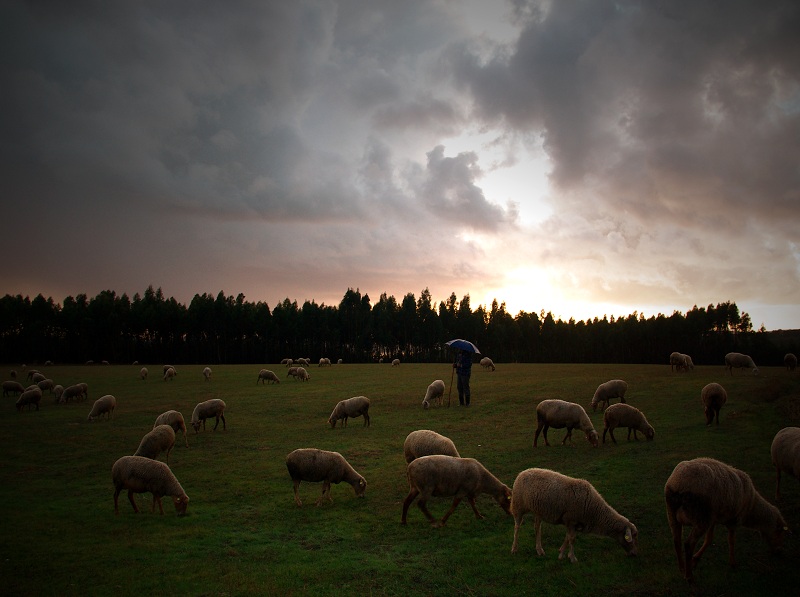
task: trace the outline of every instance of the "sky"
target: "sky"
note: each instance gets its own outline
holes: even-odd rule
[[[0,294],[42,295],[55,299],[110,290],[132,296],[152,285],[187,306],[195,294],[222,292],[273,306],[285,299],[337,306],[350,287],[376,301],[383,292],[398,299],[428,289],[435,303],[469,295],[472,308],[498,300],[509,313],[550,311],[560,319],[665,313],[731,300],[767,329],[800,329],[800,3],[793,0],[574,1],[478,0],[108,1],[10,0],[0,4],[0,190],[3,214],[0,254]]]

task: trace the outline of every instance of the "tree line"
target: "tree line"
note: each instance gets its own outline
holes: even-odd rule
[[[549,312],[519,312],[515,317],[508,313],[504,302],[472,308],[468,294],[459,301],[454,293],[436,306],[427,287],[418,297],[409,292],[400,301],[384,292],[375,302],[357,289],[348,288],[337,307],[306,300],[302,305],[287,298],[271,309],[265,302],[247,302],[244,295],[196,294],[187,307],[151,286],[141,295],[137,293],[131,298],[106,289],[91,299],[84,294],[66,297],[61,304],[40,294],[34,298],[6,294],[0,301],[0,361],[8,363],[82,363],[88,361],[118,363],[274,363],[288,357],[330,358],[350,363],[397,359],[408,362],[443,362],[453,359],[453,352],[444,343],[451,338],[467,338],[497,362],[667,363],[672,350],[690,354],[696,364],[721,364],[724,353],[734,350],[751,354],[758,364],[781,364],[785,348],[772,340],[766,330],[753,331],[750,316],[732,301],[648,317],[635,312],[627,316],[578,321],[557,319]]]

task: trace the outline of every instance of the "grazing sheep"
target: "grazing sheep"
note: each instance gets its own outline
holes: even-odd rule
[[[42,397],[42,391],[38,386],[34,385],[22,392],[16,402],[16,409],[21,412],[23,406],[27,405],[29,412],[31,405],[35,405],[38,412],[39,408],[39,403]]]
[[[213,431],[216,430],[221,419],[223,423],[223,429],[226,430],[226,421],[224,415],[224,411],[226,407],[226,403],[220,399],[211,399],[197,404],[192,414],[191,423],[196,433],[198,434],[201,423],[204,430],[207,428],[205,422],[207,418],[215,417],[216,421]]]
[[[304,367],[308,367],[310,363],[310,360],[306,358],[299,358],[294,361],[298,365]]]
[[[572,444],[571,434],[573,428],[578,428],[584,432],[588,441],[594,446],[598,446],[598,436],[585,410],[578,404],[556,399],[548,399],[540,402],[536,407],[537,421],[537,428],[535,432],[534,447],[537,447],[537,443],[540,432],[542,431],[546,446],[550,445],[547,439],[547,432],[549,427],[561,429],[566,427],[567,433],[562,441],[563,446],[568,438]]]
[[[88,384],[84,382],[83,382],[76,384],[78,388],[79,388],[81,392],[80,396],[81,400],[85,400],[88,399]]]
[[[417,505],[434,527],[442,527],[461,501],[466,497],[477,519],[484,518],[476,508],[475,499],[481,494],[487,494],[493,497],[505,512],[510,514],[511,490],[494,476],[477,460],[470,458],[463,458],[444,455],[429,455],[414,459],[407,467],[407,474],[410,490],[403,504],[401,524],[406,524],[407,512],[412,502],[419,496]],[[436,520],[425,506],[430,496],[445,497],[454,497],[453,504],[441,520]]]
[[[787,353],[784,357],[784,362],[785,366],[788,371],[794,371],[797,366],[797,357],[792,353]]]
[[[59,403],[61,400],[61,395],[62,397],[64,391],[64,387],[59,384],[54,386],[52,392],[54,396],[55,403]]]
[[[42,375],[39,371],[35,369],[30,369],[27,373],[26,381],[32,381],[33,377],[36,375]]]
[[[339,358],[337,361],[338,366],[339,365],[343,364],[343,359]]]
[[[12,393],[17,396],[24,392],[25,390],[21,383],[13,380],[3,381],[3,396],[6,397]]]
[[[759,371],[751,357],[742,353],[732,352],[725,355],[725,362],[726,368],[729,370],[731,377],[733,368],[751,368],[753,375],[758,375]]]
[[[38,382],[37,385],[42,391],[49,390],[51,394],[53,393],[54,383],[52,379],[45,379]]]
[[[168,364],[164,364],[166,365],[163,365],[163,369],[162,374],[166,374],[167,370],[171,368],[176,370],[175,368],[174,366]],[[177,371],[176,371],[176,375],[177,375]]]
[[[281,364],[285,364],[287,368],[292,366],[293,364],[293,359],[289,358],[281,360]]]
[[[431,430],[417,430],[409,433],[404,442],[403,450],[406,462],[409,463],[419,457],[438,454],[456,457],[461,457],[453,442],[449,438]]]
[[[31,380],[33,384],[38,384],[38,383],[47,379],[46,376],[38,372],[37,372],[32,375]]]
[[[689,355],[677,352],[670,353],[670,361],[671,369],[679,372],[682,370],[688,371],[694,369],[693,361]]]
[[[636,556],[638,531],[636,526],[610,506],[595,488],[586,480],[569,477],[549,469],[531,468],[519,473],[512,487],[511,510],[515,520],[514,536],[511,553],[518,553],[518,533],[524,517],[529,512],[533,513],[536,538],[536,550],[538,555],[544,555],[541,537],[541,522],[565,525],[567,532],[564,541],[559,550],[559,559],[563,559],[566,549],[570,562],[575,563],[574,544],[577,531],[615,538],[629,556]]]
[[[209,367],[205,367],[202,372],[204,379],[206,382],[210,382],[212,373],[212,371]]]
[[[61,396],[60,402],[67,403],[73,398],[77,400],[83,395],[83,391],[81,387],[77,384],[66,387]]]
[[[297,370],[295,374],[295,380],[306,381],[310,380],[310,375],[304,367],[297,367]]]
[[[188,448],[187,430],[183,415],[178,411],[174,410],[170,410],[163,413],[156,418],[154,425],[154,430],[157,426],[166,424],[171,426],[174,432],[182,431],[184,438],[186,447]]]
[[[164,373],[163,379],[165,381],[169,380],[170,381],[177,375],[176,371],[174,368],[170,367]]]
[[[719,425],[719,413],[722,407],[727,402],[727,394],[724,388],[719,383],[709,383],[701,389],[701,400],[704,406],[704,411],[708,427],[709,427],[716,417],[716,424]]]
[[[346,427],[349,417],[355,418],[363,415],[364,419],[364,426],[370,426],[370,419],[369,415],[370,399],[364,396],[357,396],[339,401],[334,408],[328,420],[332,428],[335,428],[338,420],[342,419],[342,427]]]
[[[273,371],[266,369],[261,369],[258,375],[257,384],[260,382],[264,385],[266,382],[275,383],[281,383],[278,377]]]
[[[106,413],[108,419],[113,418],[113,412],[116,407],[116,398],[112,395],[108,394],[96,400],[88,416],[88,421],[92,421]]]
[[[771,445],[771,460],[776,469],[776,489],[775,494],[776,500],[780,500],[780,489],[781,473],[785,472],[800,480],[800,428],[796,427],[786,427],[777,432]]]
[[[441,406],[444,392],[445,390],[445,384],[443,380],[437,379],[430,384],[427,388],[425,396],[422,402],[422,406],[426,409],[430,407],[431,403],[435,402],[439,406]]]
[[[491,358],[487,357],[483,357],[480,361],[480,366],[487,370],[491,369],[491,371],[495,371],[496,368]]]
[[[298,507],[302,506],[298,490],[301,482],[323,482],[322,494],[316,502],[316,506],[320,506],[326,497],[331,503],[330,489],[331,483],[337,484],[343,481],[350,484],[353,488],[357,497],[363,497],[368,483],[347,461],[340,453],[312,448],[301,448],[293,451],[286,457],[286,465],[294,486],[294,496],[295,502]]]
[[[763,498],[755,488],[749,474],[712,458],[697,458],[692,460],[679,462],[669,477],[664,487],[667,515],[679,569],[691,581],[693,571],[703,553],[712,542],[715,524],[724,524],[728,529],[729,561],[731,566],[735,566],[734,548],[736,527],[741,526],[759,531],[774,551],[782,545],[784,533],[788,528],[779,510]],[[693,528],[681,547],[684,525]],[[699,550],[692,555],[693,550],[699,538],[705,534],[705,539]]]
[[[165,452],[165,460],[168,464],[169,455],[174,446],[175,440],[175,432],[171,426],[167,424],[163,424],[155,427],[143,437],[134,456],[141,456],[155,460],[161,452]]]
[[[619,398],[622,403],[626,403],[625,396],[628,386],[625,380],[613,379],[599,385],[594,394],[590,404],[593,411],[596,411],[598,405],[602,405],[601,411],[609,405],[612,398]]]
[[[146,367],[142,367],[140,371],[140,377],[142,380],[146,380],[148,375],[148,370]]]
[[[391,364],[393,366],[391,367],[399,366],[400,364],[400,360],[398,359],[394,359]]]
[[[332,366],[332,364],[329,358],[320,358],[318,367],[319,366],[320,367],[328,366],[328,367]]]
[[[296,378],[299,367],[293,366],[288,368],[287,373],[287,378],[291,376]]]
[[[173,500],[178,516],[184,515],[188,505],[189,499],[176,477],[165,463],[140,456],[123,456],[116,461],[112,467],[112,480],[115,487],[114,500],[115,514],[119,515],[118,504],[118,497],[123,489],[128,489],[128,498],[136,514],[139,510],[132,494],[150,492],[153,496],[152,513],[157,502],[161,514],[164,514],[161,498],[169,495]]]
[[[634,438],[638,442],[637,431],[642,432],[649,442],[654,436],[654,430],[647,420],[644,414],[638,409],[627,404],[620,403],[609,406],[604,413],[604,422],[603,443],[605,443],[606,433],[608,431],[613,442],[616,443],[614,435],[614,429],[618,427],[628,427],[628,433],[627,439],[630,440],[632,430]]]

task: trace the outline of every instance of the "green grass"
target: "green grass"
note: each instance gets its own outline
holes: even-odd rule
[[[138,380],[138,366],[52,366],[44,372],[63,386],[85,380],[90,386],[90,401],[57,406],[46,393],[39,412],[16,412],[11,398],[5,398],[4,430],[0,436],[0,503],[4,515],[0,562],[4,595],[135,595],[165,593],[184,595],[319,595],[342,594],[403,595],[583,595],[788,594],[800,587],[799,541],[788,537],[782,556],[770,557],[765,542],[752,530],[737,532],[738,569],[729,569],[725,528],[719,528],[713,545],[704,555],[691,586],[679,576],[664,511],[663,484],[678,461],[708,455],[748,471],[762,494],[772,501],[775,483],[768,450],[774,433],[800,419],[800,376],[769,367],[757,378],[739,373],[730,379],[721,367],[698,367],[692,374],[671,374],[667,366],[563,365],[500,364],[493,374],[476,367],[472,375],[473,406],[458,409],[455,388],[450,408],[421,409],[425,387],[437,377],[451,383],[448,365],[404,364],[397,368],[378,364],[312,367],[308,384],[284,379],[280,385],[256,385],[258,366],[215,366],[211,384],[203,382],[201,365],[179,367],[174,382],[161,381],[159,364],[150,366],[151,380]],[[580,534],[574,547],[579,563],[556,559],[565,528],[544,525],[545,557],[536,556],[532,524],[528,519],[521,530],[519,554],[510,555],[514,522],[486,495],[477,500],[485,519],[476,521],[468,505],[462,503],[442,530],[431,528],[415,504],[409,511],[408,526],[398,524],[407,490],[402,444],[408,431],[431,428],[452,438],[463,456],[475,457],[509,486],[526,467],[544,467],[589,480],[619,512],[631,519],[639,529],[639,558],[628,558],[612,539]],[[150,514],[150,494],[137,497],[142,513],[136,516],[122,493],[119,516],[114,516],[110,468],[119,455],[132,454],[158,414],[174,407],[188,420],[196,403],[211,398],[225,399],[228,429],[189,434],[188,450],[179,435],[169,463],[191,499],[186,517],[177,517],[169,499],[164,502],[166,515]],[[573,445],[560,446],[564,431],[550,430],[551,447],[532,448],[536,403],[545,398],[561,398],[587,405],[598,383],[618,377],[629,381],[628,402],[643,410],[657,431],[654,442],[626,442],[624,430],[617,432],[618,445],[607,443],[596,450],[576,431]],[[321,485],[301,484],[302,508],[296,508],[284,456],[299,446],[340,451],[369,482],[365,499],[357,499],[348,484],[332,486],[333,503],[314,507]],[[337,400],[363,394],[371,399],[372,426],[364,429],[361,419],[351,420],[347,429],[330,428],[326,420]],[[699,396],[701,387],[712,380],[724,384],[730,396],[718,427],[706,428]],[[780,508],[792,529],[800,527],[800,488],[794,479],[785,478]],[[86,421],[93,400],[109,392],[119,401],[114,421]],[[428,506],[436,517],[444,514],[451,501],[435,497]],[[602,414],[588,412],[602,436]],[[285,367],[269,365],[283,380]]]

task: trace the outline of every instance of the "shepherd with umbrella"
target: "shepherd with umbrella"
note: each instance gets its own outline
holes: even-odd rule
[[[473,354],[480,354],[479,350],[472,342],[462,339],[453,339],[444,344],[458,350],[453,366],[453,373],[457,375],[457,385],[459,397],[459,405],[469,407],[471,394],[469,385],[471,372]],[[452,379],[453,375],[451,373],[451,379],[450,390],[448,394],[448,407],[450,402],[450,394],[452,391]]]

